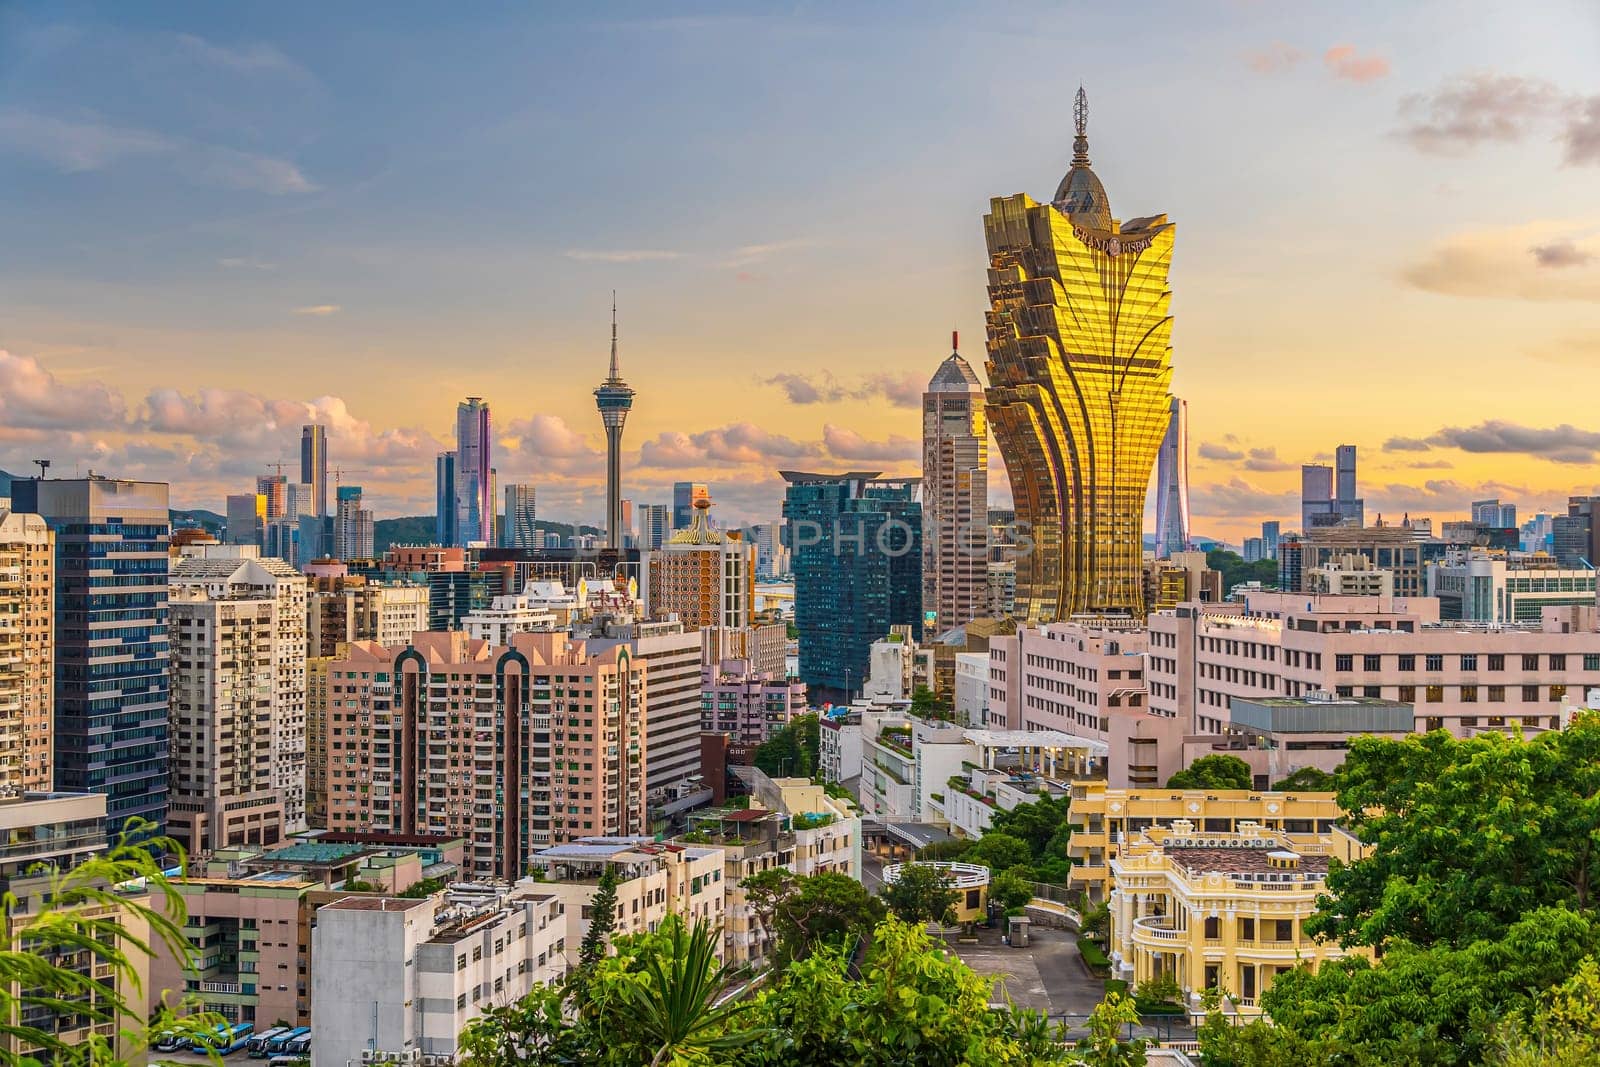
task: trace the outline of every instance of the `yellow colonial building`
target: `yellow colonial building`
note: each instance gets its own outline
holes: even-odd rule
[[[1069,856],[1073,863],[1069,886],[1097,903],[1108,900],[1113,887],[1111,863],[1118,855],[1120,839],[1153,827],[1167,827],[1182,819],[1207,833],[1234,832],[1248,824],[1268,832],[1281,834],[1296,849],[1321,854],[1340,851],[1335,822],[1340,814],[1332,792],[1280,792],[1237,790],[1184,790],[1163,788],[1111,789],[1103,781],[1079,780],[1071,784]]]
[[[1334,941],[1314,940],[1304,932],[1304,921],[1313,914],[1332,858],[1327,851],[1313,852],[1287,834],[1244,820],[1234,832],[1207,832],[1189,819],[1178,819],[1169,828],[1153,827],[1125,836],[1121,854],[1110,862],[1114,886],[1111,895],[1111,956],[1120,976],[1135,986],[1162,976],[1174,978],[1195,1011],[1203,991],[1219,987],[1227,996],[1226,1006],[1243,1015],[1259,1014],[1260,997],[1279,975],[1305,962],[1315,966],[1347,954]]]

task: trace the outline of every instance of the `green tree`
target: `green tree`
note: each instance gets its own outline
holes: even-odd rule
[[[583,1004],[587,998],[589,983],[598,964],[606,955],[609,942],[616,923],[616,892],[618,879],[614,868],[607,864],[600,877],[596,892],[590,903],[590,923],[580,944],[578,960],[573,978],[573,998],[579,1005]]]
[[[1213,754],[1198,758],[1188,767],[1171,776],[1167,783],[1167,788],[1212,790],[1245,789],[1252,788],[1253,775],[1249,765],[1238,757],[1222,754]]]
[[[814,765],[811,760],[811,754],[803,743],[801,728],[797,720],[778,731],[756,748],[752,758],[754,765],[770,777],[810,777]]]
[[[1312,767],[1304,767],[1295,771],[1272,786],[1274,791],[1331,791],[1336,788],[1334,775]]]
[[[1276,588],[1278,575],[1277,560],[1269,559],[1246,563],[1240,555],[1224,549],[1211,549],[1206,556],[1208,567],[1221,573],[1224,596],[1236,585],[1252,581],[1259,581],[1265,589]]]
[[[923,924],[936,921],[949,926],[955,922],[955,905],[961,894],[951,886],[948,872],[932,865],[914,863],[901,866],[897,879],[883,884],[880,894],[891,913],[904,922],[912,924]]]
[[[196,1013],[180,1014],[165,1006],[147,1014],[142,960],[161,948],[175,959],[192,962],[196,954],[183,935],[185,900],[165,876],[157,855],[182,855],[181,846],[169,838],[155,836],[155,825],[141,820],[130,820],[114,846],[70,870],[48,872],[25,904],[13,890],[28,877],[13,880],[0,902],[15,937],[0,950],[0,1036],[42,1051],[18,1061],[24,1067],[47,1063],[69,1067],[118,1067],[128,1062],[122,1054],[130,1049],[141,1063],[155,1035],[172,1032],[193,1037],[208,1033],[222,1021],[219,1015]],[[52,1027],[33,1024],[41,1016],[76,1016],[85,1020],[92,1031],[82,1043],[65,1044]],[[112,887],[142,882],[148,897],[120,892]],[[98,967],[110,967],[112,981],[93,976]],[[186,1002],[181,1010],[189,1013],[193,1003]],[[109,1025],[112,1034],[98,1032]]]
[[[457,1058],[460,1067],[500,1067],[511,1064],[521,1064],[530,1067],[551,1067],[581,1062],[586,1053],[585,1032],[569,1023],[564,1010],[567,993],[563,987],[536,985],[529,994],[509,1005],[490,1006],[460,1034]]]
[[[841,945],[868,936],[885,915],[885,905],[855,879],[833,871],[810,876],[797,876],[786,870],[775,867],[742,881],[753,909],[774,936],[773,967],[780,970],[793,961],[805,959],[824,945]]]
[[[662,943],[655,950],[640,954],[640,972],[645,980],[620,985],[617,1006],[620,1025],[610,1032],[623,1033],[652,1053],[647,1064],[716,1062],[720,1058],[761,1038],[760,1031],[743,1025],[753,1003],[735,1001],[719,1006],[717,1002],[730,986],[734,970],[718,961],[721,933],[701,923],[688,930],[678,916],[671,916],[657,936]]]
[[[1600,964],[1592,957],[1581,962],[1574,974],[1542,1000],[1530,1019],[1527,1012],[1517,1013],[1507,1018],[1496,1032],[1496,1047],[1491,1061],[1504,1067],[1587,1067],[1600,1061]]]
[[[1578,715],[1568,729],[1524,738],[1488,733],[1461,740],[1441,731],[1399,739],[1354,738],[1339,777],[1339,802],[1350,830],[1371,848],[1368,856],[1350,865],[1333,864],[1327,879],[1328,894],[1307,926],[1308,932],[1336,937],[1342,944],[1381,947],[1398,938],[1423,947],[1439,942],[1455,946],[1501,938],[1511,925],[1542,906],[1560,906],[1584,913],[1593,909],[1600,876],[1600,762],[1600,715]]]
[[[1123,1036],[1125,1028],[1139,1020],[1133,1000],[1117,993],[1111,993],[1092,1010],[1088,1022],[1089,1034],[1077,1042],[1078,1062],[1090,1067],[1141,1067],[1148,1061],[1145,1052],[1146,1042],[1139,1039],[1124,1041]]]
[[[1003,872],[992,878],[989,887],[989,899],[1007,914],[1019,911],[1033,900],[1033,886],[1031,881],[1025,879],[1015,869]]]
[[[991,871],[996,872],[1031,863],[1035,856],[1025,841],[1008,833],[991,829],[972,846],[963,857],[963,862],[987,866]]]
[[[418,899],[427,897],[444,889],[447,884],[447,880],[443,878],[424,878],[413,883],[398,895],[403,898]]]
[[[774,986],[761,994],[756,1020],[768,1036],[743,1063],[763,1067],[905,1067],[1021,1067],[1067,1061],[1065,1046],[1039,1047],[1036,1022],[1020,1014],[989,1011],[990,984],[954,956],[938,948],[921,928],[890,919],[877,927],[859,979],[850,978],[848,958],[841,948],[828,948],[784,970]]]

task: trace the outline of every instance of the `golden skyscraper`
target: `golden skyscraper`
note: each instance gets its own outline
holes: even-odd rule
[[[1017,559],[1016,615],[1030,624],[1085,613],[1144,614],[1141,575],[1143,512],[1151,470],[1170,419],[1171,325],[1168,274],[1175,232],[1164,214],[1117,222],[1088,158],[1086,96],[1080,87],[1075,104],[1074,157],[1050,204],[1040,204],[1024,193],[994,199],[984,221],[989,258],[987,327],[988,417],[1009,474],[1019,530],[1030,546]]]

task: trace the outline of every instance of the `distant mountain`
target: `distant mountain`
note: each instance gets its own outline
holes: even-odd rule
[[[10,497],[11,483],[13,479],[21,476],[12,475],[0,469],[0,497]]]
[[[435,515],[425,515],[376,520],[374,524],[374,552],[381,553],[394,545],[417,544],[430,544],[434,541],[435,527]],[[535,526],[541,533],[550,532],[558,534],[563,540],[572,536],[575,529],[581,534],[600,536],[603,532],[596,527],[540,520],[536,520]]]
[[[225,516],[205,509],[169,509],[170,524],[175,528],[198,527],[213,533],[220,533],[225,525]]]

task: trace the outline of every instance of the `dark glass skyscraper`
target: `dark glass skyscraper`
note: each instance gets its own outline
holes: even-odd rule
[[[438,454],[436,462],[436,543],[444,547],[451,547],[458,544],[456,533],[456,465],[457,453],[452,450]]]
[[[312,513],[318,516],[329,515],[328,486],[328,461],[326,427],[316,424],[309,424],[302,427],[301,456],[301,482],[312,486]]]
[[[479,542],[493,546],[497,505],[492,467],[492,424],[489,406],[482,398],[470,397],[457,408],[457,447],[455,451],[456,499],[455,544],[468,545]]]
[[[864,683],[871,643],[888,635],[893,624],[909,624],[920,638],[922,626],[922,511],[916,499],[917,478],[883,478],[876,472],[825,474],[783,471],[787,486],[783,510],[790,545],[795,588],[795,623],[799,632],[800,676],[812,689],[812,697],[846,698]]]
[[[107,832],[120,832],[128,818],[140,817],[166,828],[169,764],[169,665],[168,598],[170,525],[167,484],[90,477],[83,479],[19,479],[12,483],[14,509],[41,514],[57,534],[56,583],[55,788],[107,794]]]

